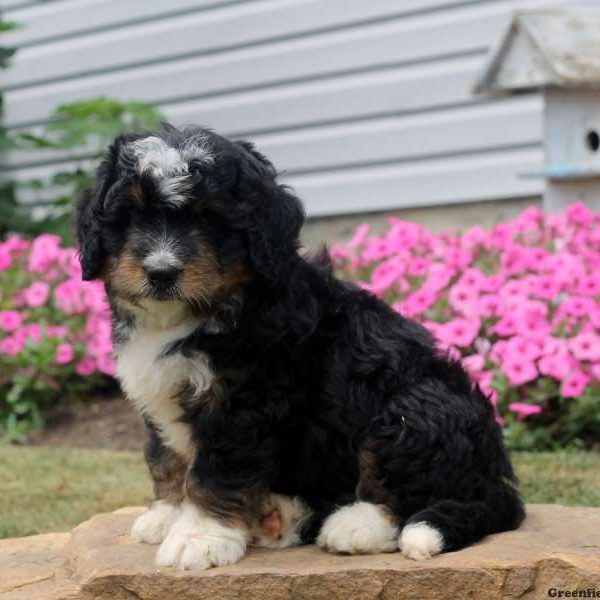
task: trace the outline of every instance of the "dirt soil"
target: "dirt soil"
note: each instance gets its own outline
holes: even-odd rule
[[[142,450],[144,441],[144,425],[142,420],[125,399],[117,395],[106,397],[93,398],[87,402],[75,403],[59,407],[48,415],[46,430],[30,434],[29,441],[30,445],[121,450]]]

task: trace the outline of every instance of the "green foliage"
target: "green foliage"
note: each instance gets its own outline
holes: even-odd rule
[[[70,239],[69,219],[71,203],[91,182],[95,165],[112,139],[123,131],[153,129],[164,119],[156,109],[145,104],[136,102],[123,102],[101,97],[58,106],[51,121],[40,133],[23,132],[13,137],[12,145],[30,152],[54,150],[67,158],[76,159],[64,168],[57,171],[48,179],[33,179],[23,183],[8,182],[13,199],[3,211],[0,207],[0,231],[16,230],[31,235],[47,232],[56,233],[69,243]],[[14,199],[21,189],[36,200],[24,206],[17,205]],[[32,218],[31,209],[44,206],[48,215],[38,221]]]

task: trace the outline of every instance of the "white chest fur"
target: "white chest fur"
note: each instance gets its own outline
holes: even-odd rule
[[[195,320],[185,320],[171,327],[167,321],[158,324],[148,319],[138,319],[136,327],[129,338],[117,351],[117,373],[126,394],[139,410],[152,420],[165,444],[183,456],[190,456],[190,431],[188,426],[180,420],[183,412],[176,396],[183,385],[190,384],[198,396],[210,387],[212,380],[212,374],[205,355],[198,354],[188,358],[178,353],[165,357],[161,356],[165,349],[173,342],[190,334],[199,323]]]

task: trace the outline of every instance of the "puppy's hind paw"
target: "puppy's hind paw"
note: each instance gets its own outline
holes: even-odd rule
[[[428,559],[435,555],[439,554],[443,549],[444,541],[442,534],[437,529],[425,522],[418,522],[404,526],[399,539],[399,544],[402,554],[407,558],[415,560],[421,560]]]
[[[158,544],[162,542],[166,536],[171,526],[177,517],[179,512],[179,507],[162,500],[153,503],[146,512],[141,515],[135,520],[131,530],[131,537],[137,541],[152,544]]]
[[[357,502],[357,503],[340,508],[326,519],[317,538],[317,544],[322,548],[333,552],[351,554],[366,554],[396,551],[398,546],[398,530],[382,506],[366,502]]]

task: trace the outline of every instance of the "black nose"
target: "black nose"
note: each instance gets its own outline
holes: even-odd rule
[[[181,269],[177,267],[169,266],[163,267],[155,267],[146,269],[148,281],[155,287],[165,289],[173,285],[179,276]]]

